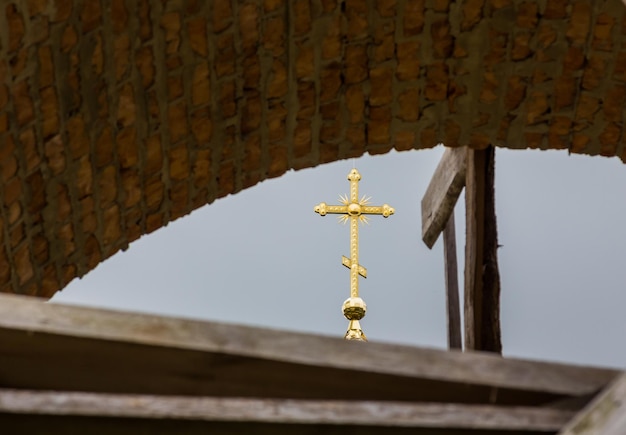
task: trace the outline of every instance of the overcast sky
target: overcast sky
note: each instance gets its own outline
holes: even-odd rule
[[[352,159],[287,174],[210,204],[132,244],[127,252],[117,254],[80,280],[76,280],[53,298],[54,302],[87,305],[342,336],[348,324],[341,312],[341,304],[349,295],[349,271],[341,265],[341,255],[349,256],[349,226],[338,223],[336,216],[319,217],[312,209],[319,201],[337,205],[340,194],[349,194],[348,172],[352,169]],[[502,288],[502,324],[504,355],[625,368],[626,364],[626,168],[619,159],[572,155],[562,152],[496,150],[496,204],[500,242],[499,259]],[[360,283],[361,294],[369,309],[361,324],[370,341],[383,341],[431,347],[446,348],[444,277],[441,239],[431,251],[421,241],[420,201],[444,149],[397,153],[356,159],[355,163],[362,175],[359,193],[371,196],[373,205],[391,204],[397,213],[386,220],[376,215],[360,231],[360,263],[368,269],[368,278]],[[463,276],[464,204],[462,198],[456,209],[460,283]]]

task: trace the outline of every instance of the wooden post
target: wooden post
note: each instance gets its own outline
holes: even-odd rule
[[[462,347],[457,265],[456,242],[454,216],[454,208],[465,183],[466,152],[465,148],[447,148],[434,174],[422,200],[422,237],[425,244],[431,249],[443,230],[447,313],[448,343],[450,349],[461,349]]]
[[[500,282],[497,260],[497,229],[495,211],[494,182],[494,167],[495,149],[491,146],[484,150],[467,150],[466,190],[466,240],[465,263],[465,349],[488,351],[502,353],[499,314]]]
[[[456,241],[454,211],[449,218],[446,226],[443,232],[445,272],[448,337],[448,345],[450,349],[462,349],[460,306],[459,299],[458,272],[456,246]]]

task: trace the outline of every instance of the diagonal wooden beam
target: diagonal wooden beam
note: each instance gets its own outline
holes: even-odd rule
[[[569,423],[568,423],[558,435],[621,435],[626,434],[626,372],[620,376],[602,392],[582,411]]]
[[[502,348],[499,316],[500,298],[500,283],[497,259],[497,230],[495,210],[494,182],[495,148],[491,146],[483,150],[467,150],[466,191],[466,229],[464,318],[465,322],[465,345],[467,350],[480,350],[501,353]]]
[[[453,211],[465,183],[466,171],[466,160],[467,152],[465,147],[446,149],[437,167],[421,202],[422,216],[422,238],[427,247],[432,248],[437,239],[444,229]]]

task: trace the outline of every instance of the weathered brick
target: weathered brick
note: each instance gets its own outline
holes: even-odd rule
[[[184,138],[187,132],[186,108],[183,103],[178,103],[168,106],[168,119],[170,138],[171,142],[175,143]]]
[[[16,51],[21,46],[25,31],[24,20],[20,12],[17,8],[15,4],[9,4],[5,7],[5,11],[8,28],[8,47],[9,51]]]
[[[600,108],[600,100],[596,97],[586,93],[581,93],[576,107],[575,116],[576,121],[585,121],[592,122],[596,113]]]
[[[171,220],[176,219],[186,214],[188,205],[189,195],[189,190],[187,182],[179,182],[174,184],[173,184],[169,192],[171,201],[170,216]]]
[[[523,32],[515,35],[513,43],[513,47],[511,53],[511,59],[515,61],[519,61],[527,58],[531,56],[532,52],[530,48],[530,42],[532,35],[531,33]]]
[[[283,62],[278,59],[274,59],[269,77],[266,94],[268,98],[277,98],[286,95],[288,89],[287,78],[287,70]]]
[[[213,18],[213,25],[214,31],[219,33],[226,29],[231,25],[232,19],[232,15],[231,0],[217,0],[213,2],[213,9],[211,14]]]
[[[367,139],[368,144],[375,144],[390,143],[390,131],[391,111],[389,107],[372,107],[370,110],[370,120],[367,126],[367,130],[368,134]]]
[[[404,13],[400,15],[403,16],[403,33],[405,37],[415,36],[419,34],[423,31],[425,20],[425,0],[415,0],[413,1],[405,2]]]
[[[483,74],[483,80],[479,98],[481,102],[491,104],[498,100],[499,94],[498,90],[499,84],[498,78],[496,74],[488,71]]]
[[[557,111],[573,105],[577,94],[576,89],[576,78],[569,76],[562,76],[555,80],[554,87],[554,106]]]
[[[569,23],[566,35],[570,42],[575,45],[581,45],[585,44],[590,28],[590,18],[592,15],[591,4],[586,1],[575,1],[572,6],[572,11],[569,19]]]
[[[324,39],[321,45],[321,55],[322,59],[327,60],[341,57],[342,53],[342,46],[341,29],[342,23],[341,16],[336,16],[328,25],[326,30]]]
[[[211,150],[207,149],[203,149],[197,151],[193,165],[192,176],[193,174],[194,186],[197,188],[207,185],[210,180],[212,175],[211,168]],[[249,154],[257,153],[260,160],[260,147],[246,147],[246,158],[249,158]],[[259,160],[250,166],[259,167]],[[253,168],[247,168],[251,170]]]
[[[111,20],[114,31],[118,33],[122,32],[126,28],[128,19],[128,12],[126,9],[124,0],[111,0],[110,4],[110,8]]]
[[[30,95],[30,86],[26,80],[23,80],[14,85],[13,92],[13,99],[18,125],[22,126],[34,120],[34,108],[32,99]]]
[[[202,63],[195,67],[193,76],[192,85],[193,92],[192,93],[192,103],[197,106],[210,103],[210,85],[209,81],[210,73],[208,64]]]
[[[170,179],[175,180],[183,180],[187,178],[189,174],[189,160],[188,149],[186,145],[182,145],[170,149],[168,153],[169,171],[169,175]]]
[[[447,96],[448,76],[448,66],[442,63],[437,63],[427,67],[426,84],[424,94],[427,99],[433,101],[440,101],[445,100]]]
[[[484,4],[484,0],[468,0],[463,3],[462,8],[462,12],[461,31],[469,31],[479,22],[482,17],[482,9]]]
[[[235,84],[232,80],[224,83],[220,86],[219,107],[221,108],[222,116],[226,118],[236,115],[235,88]]]
[[[210,118],[210,108],[206,107],[198,110],[193,111],[191,114],[191,129],[195,139],[196,139],[197,143],[203,145],[209,143],[213,129],[212,127],[213,125]]]
[[[285,40],[286,36],[284,19],[281,17],[269,18],[265,23],[265,30],[262,36],[263,47],[275,56],[279,56],[283,54],[285,50]]]
[[[17,274],[20,286],[24,284],[34,276],[34,272],[29,250],[27,245],[23,245],[18,249],[14,253],[15,266],[15,270]]]
[[[268,173],[268,177],[272,178],[284,174],[287,170],[288,166],[287,165],[287,149],[285,146],[275,145],[270,147],[268,151],[269,155]]]
[[[100,24],[101,16],[100,2],[94,1],[89,1],[82,4],[81,18],[82,24],[82,30],[84,34],[93,30]]]
[[[164,195],[164,191],[165,187],[160,177],[153,177],[144,182],[144,190],[145,202],[147,207],[147,211],[150,213],[154,212],[160,209],[163,202]]]
[[[206,28],[207,25],[205,17],[197,17],[187,22],[187,30],[189,39],[189,43],[192,50],[199,55],[206,57],[208,53],[208,42]]]
[[[543,115],[545,115],[549,108],[547,95],[545,93],[537,91],[533,91],[530,95],[528,101],[526,111],[526,123],[530,125],[534,124],[543,120]]]
[[[595,50],[610,51],[613,49],[613,42],[612,33],[615,23],[615,18],[607,13],[600,13],[597,18],[593,31],[593,35],[592,46]]]
[[[349,45],[346,47],[345,74],[345,82],[348,84],[359,83],[367,79],[368,75],[368,63],[367,46],[364,44],[359,44],[355,45]],[[311,58],[312,56],[312,49],[311,51]]]
[[[618,85],[606,91],[606,99],[604,100],[603,109],[604,115],[607,121],[618,122],[622,121],[623,105],[626,100],[626,86],[622,85]]]
[[[396,75],[398,79],[402,81],[409,80],[414,80],[418,78],[420,70],[419,50],[420,46],[418,41],[407,41],[409,42],[398,43],[396,51],[397,51],[398,64],[396,70]]]
[[[71,199],[70,201],[69,191],[67,186],[63,184],[58,184],[54,198],[56,202],[57,206],[57,218],[58,222],[64,222],[70,217],[72,210]]]
[[[87,154],[82,156],[77,163],[76,174],[76,186],[79,197],[80,198],[84,197],[93,193],[92,173],[92,168],[91,163],[90,156]]]
[[[315,70],[314,53],[314,49],[312,45],[298,45],[298,50],[297,55],[295,68],[297,78],[313,78]]]
[[[419,117],[419,90],[415,88],[410,88],[398,95],[398,102],[399,106],[398,117],[404,121],[408,122],[413,121],[417,121]]]
[[[64,149],[64,145],[59,135],[57,135],[44,143],[44,151],[46,158],[47,165],[51,171],[53,175],[59,175],[66,169],[66,162]]]
[[[334,63],[329,65],[321,70],[320,80],[324,85],[320,91],[319,98],[322,103],[332,100],[336,98],[342,84],[341,77],[341,69],[340,64]]]
[[[129,70],[130,61],[130,40],[128,34],[124,33],[114,38],[114,48],[115,76],[117,81],[119,81],[126,75]]]
[[[55,0],[53,10],[57,12],[54,16],[54,21],[66,21],[70,16],[72,12],[73,6],[73,0]]]
[[[371,91],[369,99],[370,106],[379,106],[391,103],[393,99],[393,70],[390,68],[381,67],[370,70]]]
[[[299,158],[303,157],[307,155],[311,152],[312,136],[312,132],[310,122],[302,120],[297,123],[294,134],[293,141],[293,152],[295,158]]]
[[[369,27],[367,16],[368,12],[368,8],[365,2],[358,0],[346,0],[344,4],[345,10],[345,15],[347,22],[347,37],[352,40],[362,38],[367,36],[368,25]],[[335,22],[335,26],[338,26],[340,23]]]
[[[564,18],[567,14],[566,10],[569,0],[547,0],[543,16],[548,19],[557,19]]]
[[[516,25],[519,27],[529,29],[533,29],[537,26],[539,13],[538,8],[538,3],[536,2],[526,1],[521,3],[517,9],[516,18]]]
[[[451,55],[454,43],[454,40],[451,34],[451,26],[447,18],[446,18],[435,21],[431,25],[431,34],[433,42],[432,49],[434,57],[438,59],[446,58]]]
[[[167,77],[167,85],[168,99],[170,102],[179,98],[183,96],[184,92],[184,88],[183,79],[181,75],[175,75]]]
[[[346,104],[349,114],[349,120],[353,123],[357,123],[363,121],[364,117],[365,105],[365,98],[363,90],[361,86],[355,85],[347,88],[345,95]]]
[[[65,26],[65,27],[61,37],[61,51],[65,53],[69,52],[73,48],[75,47],[78,41],[78,36],[76,31],[74,27],[70,24]],[[94,53],[94,59],[98,54],[102,58],[101,49],[101,43],[99,46],[97,43]],[[102,42],[98,41],[100,43]]]
[[[310,32],[311,28],[311,9],[310,0],[297,0],[293,2],[294,26],[294,36],[302,36]]]
[[[102,237],[105,245],[109,245],[113,243],[118,240],[121,236],[119,209],[118,205],[113,205],[106,209],[103,214],[103,232]]]
[[[416,135],[414,131],[399,131],[395,134],[394,143],[394,148],[398,151],[404,151],[412,149],[416,147]]]
[[[270,105],[267,118],[268,136],[268,140],[271,142],[276,142],[281,141],[285,138],[286,134],[285,121],[286,123],[287,110],[283,104],[277,102]]]
[[[138,0],[138,14],[140,26],[139,29],[139,35],[142,41],[148,41],[152,36],[152,25],[150,16],[151,4],[148,0]]]
[[[587,64],[584,70],[583,78],[581,84],[583,89],[588,90],[593,90],[597,88],[601,83],[604,77],[606,70],[606,62],[601,56],[593,55],[587,59]]]
[[[142,47],[136,51],[135,60],[136,65],[138,69],[142,79],[142,84],[144,88],[150,87],[154,82],[155,72],[153,52],[151,47]]]
[[[114,165],[108,165],[100,170],[97,178],[98,180],[98,190],[100,197],[100,204],[102,208],[113,202],[117,196],[117,177],[116,179],[117,171]]]

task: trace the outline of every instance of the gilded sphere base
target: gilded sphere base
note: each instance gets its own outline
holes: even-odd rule
[[[366,305],[364,301],[359,297],[352,297],[344,301],[342,308],[343,313],[345,317],[349,320],[358,320],[362,319],[365,315],[366,311]]]

